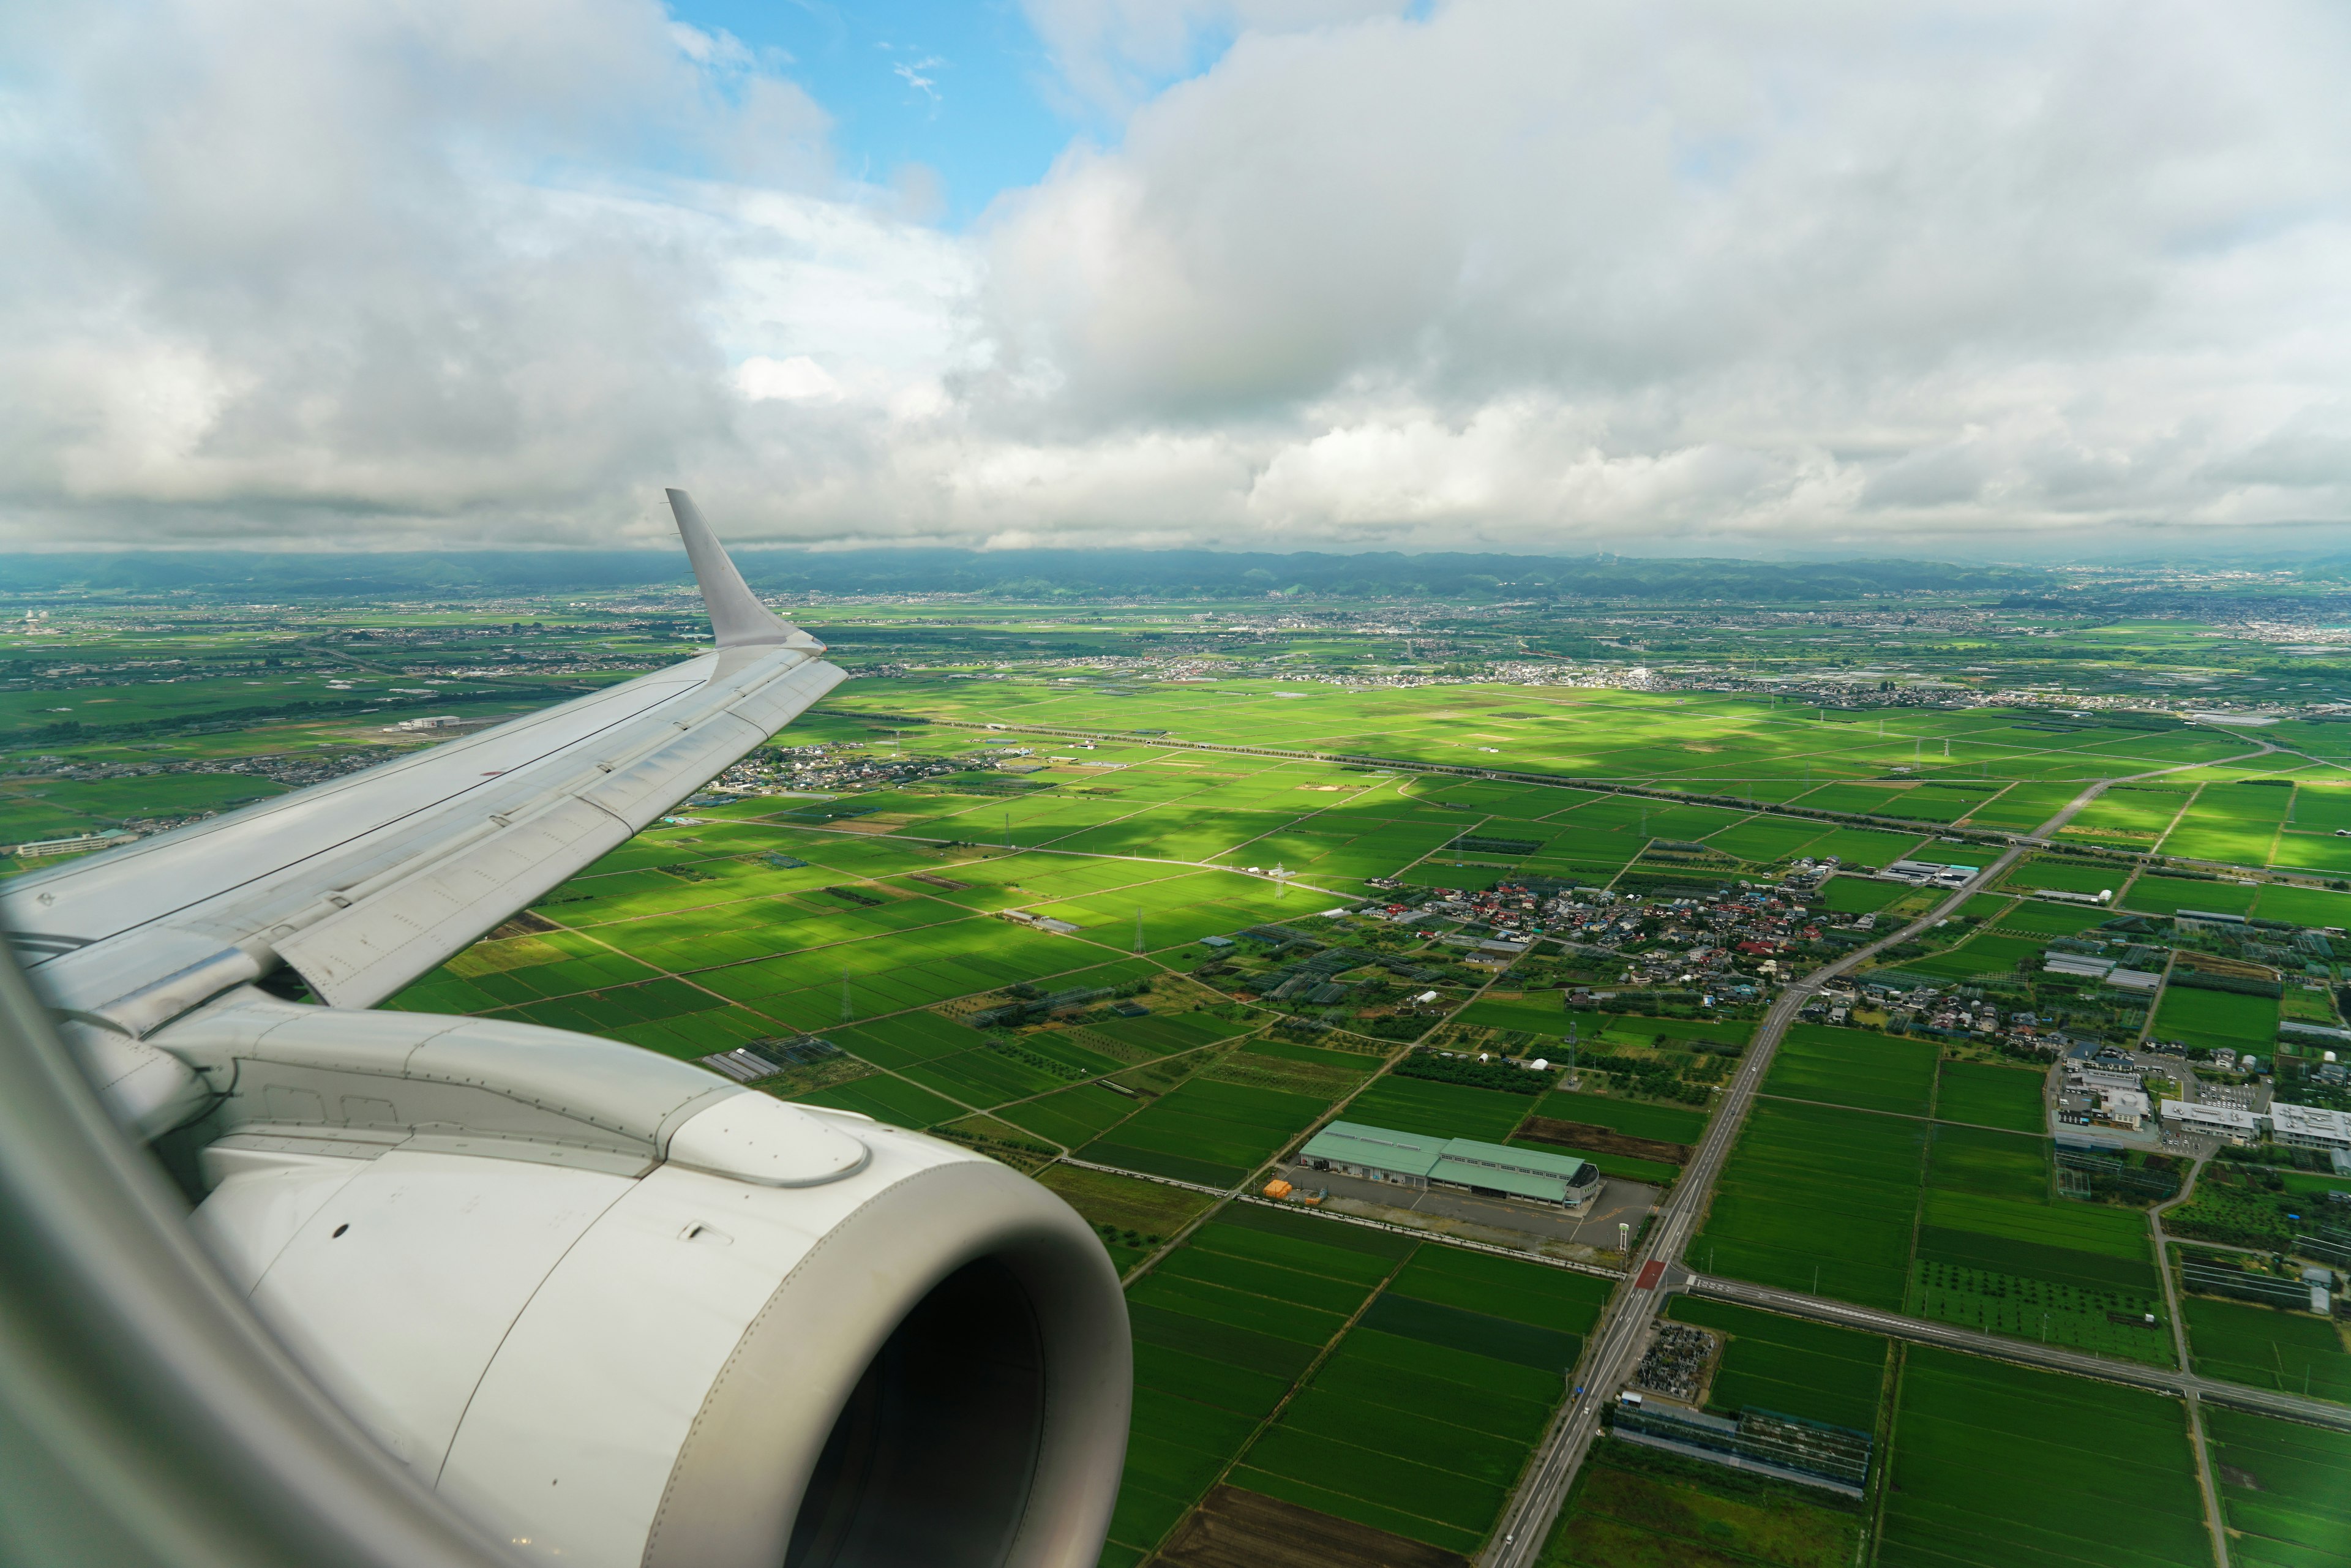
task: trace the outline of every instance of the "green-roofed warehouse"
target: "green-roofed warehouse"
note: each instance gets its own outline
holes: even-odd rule
[[[1300,1152],[1298,1163],[1304,1167],[1424,1189],[1435,1186],[1549,1203],[1573,1208],[1583,1207],[1602,1189],[1597,1166],[1580,1158],[1459,1138],[1447,1139],[1343,1122],[1333,1122],[1311,1137]]]

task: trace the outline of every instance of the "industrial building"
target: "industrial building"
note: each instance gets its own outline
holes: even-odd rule
[[[2162,1106],[2162,1120],[2168,1124],[2183,1131],[2217,1136],[2237,1144],[2250,1144],[2257,1139],[2261,1119],[2250,1110],[2217,1104],[2191,1103],[2178,1100],[2166,1100]]]
[[[1963,886],[1983,868],[1977,866],[1921,862],[1904,859],[1894,861],[1876,874],[1879,879],[1899,882],[1914,886],[1932,885],[1953,888]]]
[[[2351,1152],[2351,1116],[2343,1112],[2280,1103],[2272,1104],[2269,1113],[2273,1136],[2278,1143],[2298,1147]]]
[[[1426,1190],[1434,1186],[1541,1202],[1582,1209],[1602,1190],[1598,1168],[1587,1160],[1459,1138],[1449,1139],[1335,1121],[1311,1137],[1300,1152],[1298,1163],[1306,1168]]]

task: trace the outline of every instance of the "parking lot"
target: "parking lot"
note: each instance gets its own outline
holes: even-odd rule
[[[1328,1188],[1326,1208],[1510,1245],[1525,1246],[1529,1239],[1608,1250],[1617,1248],[1619,1222],[1631,1225],[1635,1233],[1656,1202],[1659,1189],[1644,1184],[1604,1178],[1600,1193],[1582,1213],[1541,1204],[1436,1188],[1420,1190],[1329,1173],[1292,1168],[1281,1171],[1282,1177],[1307,1193]]]

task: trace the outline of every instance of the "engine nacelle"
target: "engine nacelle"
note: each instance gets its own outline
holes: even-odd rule
[[[459,1511],[519,1551],[606,1568],[1091,1568],[1100,1553],[1123,1463],[1131,1396],[1131,1344],[1117,1275],[1086,1222],[1039,1185],[959,1147],[846,1113],[799,1109],[653,1053],[563,1031],[474,1019],[297,1007],[246,991],[152,1037],[210,1083],[217,1103],[183,1138],[209,1191],[195,1214],[196,1229],[259,1314],[359,1423]]]

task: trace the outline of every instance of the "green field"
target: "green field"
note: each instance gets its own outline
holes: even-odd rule
[[[2277,1037],[2279,1005],[2277,998],[2188,987],[2167,983],[2153,1018],[2150,1037],[2180,1041],[2191,1047],[2247,1049],[2269,1046]]]
[[[2232,882],[2194,880],[2142,873],[2120,899],[2126,908],[2146,914],[2171,915],[2185,908],[2210,913],[2244,915],[2251,911],[2260,889]]]
[[[1559,1090],[1542,1097],[1533,1107],[1535,1115],[1603,1126],[1637,1137],[1694,1145],[1702,1135],[1709,1117],[1703,1111],[1625,1100],[1593,1093]]]
[[[1858,1509],[1816,1490],[1682,1458],[1604,1436],[1593,1443],[1539,1558],[1538,1568],[1848,1568],[1862,1548],[1865,1521]]]
[[[1877,1563],[1888,1568],[2200,1568],[2212,1560],[2186,1426],[2177,1403],[2150,1394],[1917,1346],[1904,1352]]]
[[[1323,1111],[1323,1101],[1293,1092],[1214,1082],[1194,1081],[1183,1083],[1079,1151],[1089,1161],[1217,1186],[1233,1186],[1313,1122]]]
[[[2351,1562],[2351,1490],[2343,1483],[2351,1471],[2351,1435],[2207,1405],[2202,1413],[2208,1451],[2231,1537],[2231,1562],[2244,1568],[2315,1568],[2316,1564]]]
[[[1937,1049],[1932,1043],[1859,1030],[1796,1022],[1787,1029],[1761,1089],[1763,1093],[1787,1098],[1920,1116],[1927,1114],[1935,1082]]]
[[[1913,1222],[1918,1203],[1928,1124],[1905,1118],[1785,1101],[1758,1100],[1728,1162],[1704,1225],[1684,1253],[1700,1272],[1719,1273],[1891,1310],[1902,1307]]]
[[[1727,1416],[1751,1407],[1867,1432],[1875,1430],[1886,1371],[1888,1343],[1874,1334],[1782,1316],[1706,1297],[1685,1294],[1674,1298],[1667,1314],[1675,1321],[1719,1331],[1725,1338],[1721,1358],[1708,1394],[1708,1407]]]
[[[2003,889],[2017,891],[2044,890],[2095,894],[2104,892],[2119,895],[2131,869],[2127,862],[2116,867],[2100,862],[2056,858],[2027,858],[2011,869],[2000,883]]]
[[[2249,1302],[2188,1294],[2181,1298],[2194,1368],[2206,1375],[2326,1399],[2351,1402],[2351,1354],[2346,1354],[2341,1331],[2327,1320]]]
[[[2043,943],[2031,937],[2006,935],[1998,930],[1982,931],[1949,950],[1901,961],[1903,970],[1938,980],[1959,981],[2013,976],[2021,964],[2037,964],[2043,951]]]
[[[1980,1330],[2168,1365],[2173,1355],[2167,1315],[2143,1216],[2138,1211],[2053,1198],[2047,1140],[1940,1123],[1934,1129],[1905,1311]]]
[[[1556,1401],[1609,1289],[1604,1281],[1538,1265],[1432,1245],[1422,1248],[1393,1279],[1280,1417],[1245,1454],[1233,1484],[1466,1554],[1473,1553],[1487,1536]]]
[[[1938,1120],[1999,1128],[2022,1134],[2045,1131],[2047,1114],[2043,1099],[2046,1074],[2034,1069],[1947,1060],[1939,1063],[1934,1113]]]
[[[1136,1568],[1220,1479],[1453,1552],[1477,1554],[1584,1347],[1606,1281],[1249,1202],[1215,1205],[1351,1095],[1349,1119],[1446,1135],[1510,1139],[1530,1113],[1668,1146],[1702,1141],[1708,1105],[1656,1103],[1706,1077],[1594,1076],[1612,1091],[1517,1094],[1381,1072],[1424,1026],[1558,1058],[1558,1040],[1679,1066],[1687,1041],[1744,1047],[1756,1027],[1668,994],[1639,1013],[1568,1009],[1563,988],[1614,986],[1637,957],[1547,943],[1487,990],[1430,922],[1321,921],[1395,873],[1419,888],[1543,877],[1625,892],[1770,883],[1796,859],[1988,861],[1978,834],[2031,831],[2099,779],[2195,768],[2106,789],[2055,841],[2180,862],[2126,883],[2124,862],[2038,849],[1896,972],[1984,991],[2108,1031],[2137,1016],[2041,976],[2045,946],[2123,915],[2207,910],[2319,927],[2351,925],[2351,891],[2238,880],[2271,867],[2351,879],[2351,728],[2291,713],[2259,735],[2294,750],[2250,758],[2253,737],[2169,716],[2199,700],[2294,707],[2327,694],[2340,662],[2185,618],[2118,612],[2096,573],[2047,595],[2019,569],[1955,593],[1849,592],[1761,612],[1659,590],[1595,601],[1545,577],[1456,601],[1439,583],[1374,601],[1281,579],[1166,600],[1097,591],[816,594],[823,637],[865,674],[777,737],[757,792],[644,831],[385,1005],[563,1027],[680,1059],[814,1032],[841,1048],[764,1081],[767,1092],[868,1113],[1032,1169],[1084,1216],[1132,1286],[1138,1381],[1134,1440],[1105,1564]],[[0,795],[11,842],[265,800],[320,759],[377,760],[425,741],[381,728],[406,712],[510,713],[665,660],[701,625],[630,590],[522,601],[230,603],[196,582],[164,594],[54,592],[58,623],[7,630],[0,729],[20,740]],[[1686,1295],[1670,1311],[1725,1336],[1709,1401],[1880,1430],[1882,1490],[1862,1509],[1602,1439],[1545,1550],[1557,1568],[2142,1565],[2206,1560],[2177,1406],[2114,1388],[1912,1350],[1891,1404],[1885,1343]],[[1699,1270],[2150,1363],[2172,1354],[2143,1211],[2059,1197],[2037,1070],[1954,1060],[1907,1037],[1799,1025],[1783,1040],[1684,1260]],[[2351,1557],[2335,1437],[2208,1410],[2236,1561],[2287,1568]],[[2351,1402],[2351,1354],[2333,1322],[2191,1295],[2184,1324],[2199,1368],[2240,1382]],[[1777,675],[1893,662],[1902,679],[1821,706],[1743,688],[1633,690],[1586,674],[1637,658]],[[2278,1003],[2171,984],[2149,1025],[2158,1038],[2265,1049]],[[2281,1192],[2214,1174],[2178,1224],[2239,1224],[2267,1247],[2325,1179],[2286,1172]],[[1268,998],[1253,982],[1320,944],[1400,957],[1317,1000]],[[1815,907],[1895,925],[1940,895],[1841,873]],[[1917,706],[1912,679],[2084,691],[2079,706]],[[1101,996],[987,1029],[968,1021],[983,1007],[1115,986],[1148,1012],[1123,1017]],[[1635,946],[1660,957],[1631,988],[1685,984],[1660,972],[1703,917],[1670,914]],[[1385,1010],[1417,965],[1457,1012]],[[2262,957],[2314,986],[2346,979],[2316,948]],[[1669,1182],[1677,1165],[1600,1153],[1610,1176]],[[1203,945],[1266,922],[1290,925],[1306,944]],[[1790,943],[1799,969],[1824,962],[1844,935]],[[1543,775],[1573,785],[1415,771],[1419,765]],[[1553,655],[1577,661],[1573,685],[1524,672]],[[480,673],[527,655],[577,674]],[[2325,992],[2294,990],[2299,1017],[2332,1018]],[[1195,744],[1322,752],[1346,761],[1197,748]],[[2031,896],[2113,890],[2111,907]],[[1004,917],[1016,911],[1068,923],[1060,936]],[[1092,747],[1024,724],[1113,736]],[[2158,689],[2176,664],[2195,692]]]
[[[1135,1354],[1135,1410],[1123,1479],[1111,1529],[1111,1542],[1137,1560],[1159,1542],[1233,1460],[1375,1288],[1419,1245],[1407,1238],[1246,1206],[1228,1209],[1128,1291]]]

